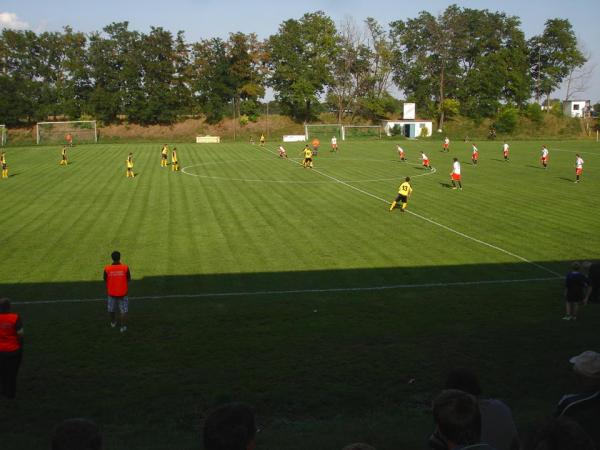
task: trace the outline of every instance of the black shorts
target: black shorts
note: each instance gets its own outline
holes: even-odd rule
[[[407,203],[408,197],[404,195],[400,194],[398,194],[395,200],[398,204],[398,202],[404,203]]]
[[[312,162],[312,158],[305,158],[304,161],[307,162]]]
[[[162,155],[161,157],[163,160],[167,160],[168,159],[167,155]]]

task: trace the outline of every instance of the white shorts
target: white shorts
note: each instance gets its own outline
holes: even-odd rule
[[[116,306],[118,303],[119,311],[123,314],[128,312],[128,296],[122,297],[114,297],[108,296],[108,300],[107,304],[108,308],[108,312],[112,313],[116,311]]]

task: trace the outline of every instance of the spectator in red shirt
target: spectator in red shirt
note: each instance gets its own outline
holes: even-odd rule
[[[23,327],[19,315],[15,313],[10,313],[10,300],[7,298],[0,298],[0,386],[2,395],[10,399],[14,399],[16,395],[16,380],[22,357],[23,333]]]
[[[118,305],[120,313],[120,332],[124,332],[128,329],[126,324],[128,309],[128,284],[131,279],[130,271],[128,266],[120,261],[121,255],[119,251],[114,251],[111,255],[113,263],[104,267],[104,280],[106,284],[108,300],[108,309],[111,327],[116,327],[116,309]]]

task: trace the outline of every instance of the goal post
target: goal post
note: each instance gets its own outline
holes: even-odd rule
[[[377,125],[342,125],[342,140],[346,140],[354,138],[374,138],[381,139],[382,135],[382,130],[381,126]]]
[[[38,122],[36,125],[36,144],[47,143],[97,143],[98,138],[97,133],[96,121],[58,121],[54,122]]]
[[[0,146],[5,146],[7,142],[7,130],[6,125],[0,125]]]
[[[341,124],[305,124],[304,128],[305,130],[305,138],[308,142],[310,139],[317,138],[324,140],[332,137],[341,138],[342,136],[342,128],[343,128]]]

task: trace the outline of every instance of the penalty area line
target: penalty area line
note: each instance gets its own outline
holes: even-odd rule
[[[188,294],[177,294],[158,296],[145,296],[129,297],[129,299],[134,301],[147,300],[167,300],[184,299],[257,296],[286,295],[333,293],[358,292],[367,292],[404,289],[415,289],[449,287],[472,286],[525,283],[556,281],[563,277],[543,277],[541,278],[511,279],[444,282],[384,285],[360,287],[324,288],[306,289],[291,289],[223,292]],[[89,298],[85,299],[62,299],[31,301],[21,301],[13,302],[13,305],[33,305],[56,304],[83,303],[89,303],[106,301],[106,298]]]
[[[409,210],[404,211],[427,222],[442,228],[450,232],[458,235],[462,237],[508,255],[519,260],[534,266],[545,271],[546,272],[558,277],[561,277],[562,275],[550,269],[507,250],[466,234]],[[361,193],[385,203],[389,205],[390,202],[376,195],[357,187],[337,178],[322,172],[313,168],[312,171],[318,174]],[[271,153],[276,154],[275,152],[267,149],[264,149]],[[301,165],[298,161],[290,161],[300,165]],[[436,168],[433,168],[432,173],[435,173]]]

